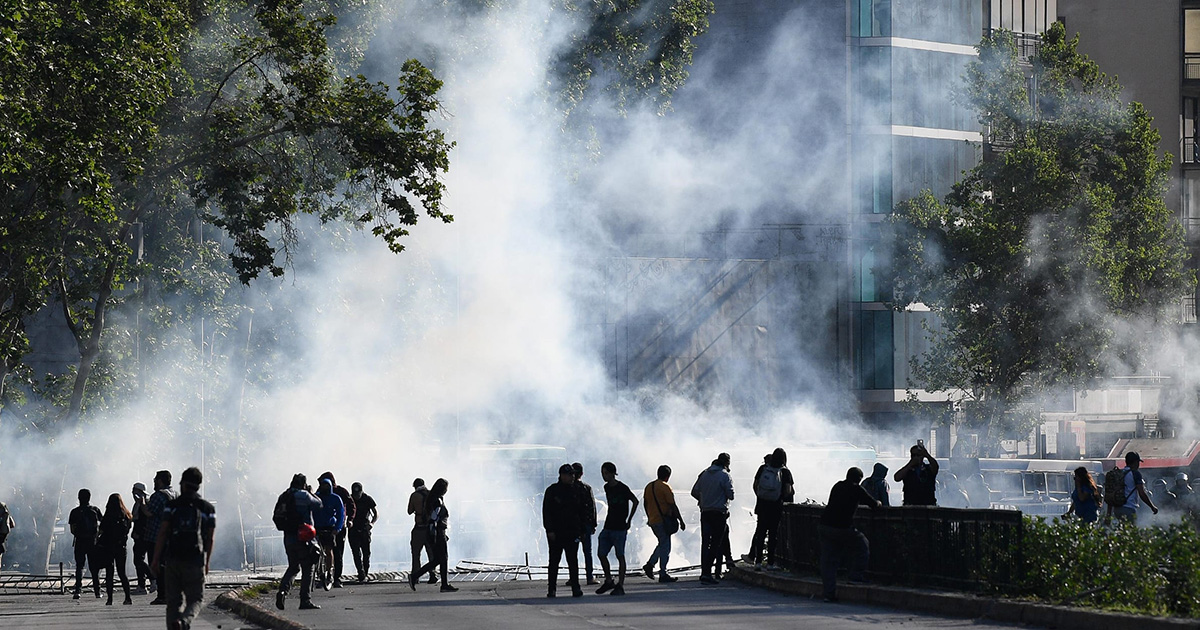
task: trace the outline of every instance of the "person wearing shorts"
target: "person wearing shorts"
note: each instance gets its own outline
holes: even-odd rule
[[[597,554],[604,573],[604,581],[597,591],[597,595],[612,591],[611,595],[624,595],[623,585],[626,572],[626,561],[625,550],[627,534],[631,526],[632,519],[640,502],[627,485],[616,479],[617,473],[615,463],[605,462],[601,468],[608,509],[603,528],[597,540]],[[618,561],[618,574],[617,583],[613,582],[608,555],[610,551],[614,551]]]

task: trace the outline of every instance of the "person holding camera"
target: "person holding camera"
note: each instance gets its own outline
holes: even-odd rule
[[[910,460],[894,474],[894,480],[903,484],[903,506],[936,506],[936,479],[939,469],[938,461],[926,450],[923,440],[910,448]]]

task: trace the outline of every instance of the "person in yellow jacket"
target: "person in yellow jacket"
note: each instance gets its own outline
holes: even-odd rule
[[[666,570],[671,549],[671,536],[676,532],[686,527],[675,501],[672,487],[667,483],[671,475],[671,468],[664,464],[657,469],[657,479],[645,487],[643,504],[647,515],[648,522],[657,540],[657,545],[643,569],[647,577],[654,580],[654,564],[659,563],[659,572],[658,581],[664,583],[674,582],[678,579],[669,575]]]

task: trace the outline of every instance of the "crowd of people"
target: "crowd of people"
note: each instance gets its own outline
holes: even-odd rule
[[[203,590],[211,559],[215,526],[215,507],[199,495],[203,477],[199,469],[191,467],[181,473],[178,494],[172,488],[172,474],[166,470],[158,471],[154,479],[154,492],[148,495],[144,483],[135,483],[132,490],[133,506],[131,511],[119,492],[109,495],[103,511],[91,503],[91,491],[85,488],[77,491],[78,505],[68,514],[68,527],[73,539],[75,567],[73,598],[80,599],[84,567],[90,571],[92,589],[97,599],[102,597],[102,583],[107,596],[107,605],[113,605],[114,571],[124,593],[124,605],[132,605],[134,594],[156,593],[151,604],[165,605],[167,630],[188,630],[203,604]],[[126,571],[129,541],[132,537],[137,589],[132,589]]]

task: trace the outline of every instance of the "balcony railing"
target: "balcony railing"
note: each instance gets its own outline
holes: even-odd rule
[[[1195,296],[1185,296],[1181,302],[1181,321],[1185,324],[1197,324],[1196,301]]]
[[[1200,53],[1185,53],[1184,58],[1184,80],[1200,80]]]
[[[1011,32],[1017,51],[1018,58],[1023,62],[1027,62],[1036,56],[1041,43],[1041,36],[1037,34],[1015,32]],[[985,29],[989,36],[999,29]]]

